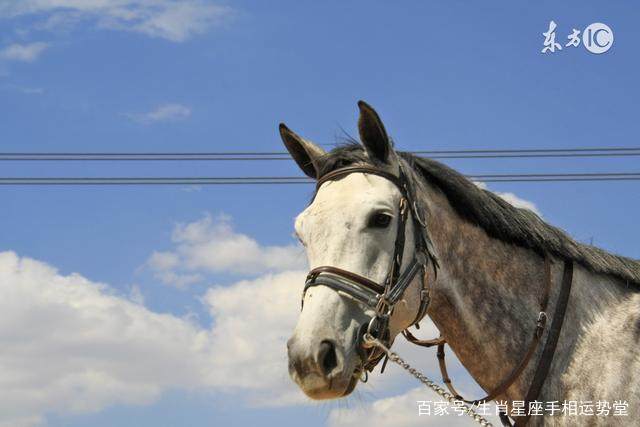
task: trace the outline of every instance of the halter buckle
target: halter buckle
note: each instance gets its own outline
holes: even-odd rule
[[[428,289],[422,289],[420,293],[420,297],[422,303],[422,301],[430,302],[430,294]]]
[[[405,216],[407,208],[407,199],[404,197],[402,197],[400,201],[399,208],[400,215],[403,217]]]
[[[538,338],[541,337],[542,333],[544,330],[546,323],[547,319],[547,315],[545,311],[541,311],[538,316],[536,330],[536,334]]]

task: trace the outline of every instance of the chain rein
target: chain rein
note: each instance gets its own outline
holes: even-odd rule
[[[367,332],[363,337],[363,346],[368,347],[376,347],[385,353],[389,360],[401,367],[423,384],[448,402],[456,406],[480,425],[485,426],[493,426],[488,420],[476,412],[472,407],[457,399],[454,395],[447,391],[432,380],[414,368],[395,352],[391,350],[371,334]]]

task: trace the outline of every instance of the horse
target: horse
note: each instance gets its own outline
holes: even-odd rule
[[[372,370],[385,354],[363,345],[364,336],[391,344],[399,334],[414,338],[407,329],[427,315],[442,334],[438,346],[446,342],[477,383],[512,409],[515,402],[530,400],[534,380],[539,383],[532,396],[539,402],[628,402],[628,416],[614,416],[613,412],[590,415],[547,414],[525,418],[529,425],[603,425],[629,425],[640,415],[640,375],[636,374],[640,365],[640,261],[609,253],[594,246],[579,243],[562,230],[547,223],[531,210],[516,207],[440,162],[396,150],[378,113],[367,103],[359,101],[358,137],[328,152],[281,124],[279,129],[284,145],[301,170],[319,184],[311,202],[295,219],[295,233],[305,249],[311,270],[302,297],[302,311],[287,346],[290,376],[306,395],[313,399],[334,399],[349,395],[365,373]]]

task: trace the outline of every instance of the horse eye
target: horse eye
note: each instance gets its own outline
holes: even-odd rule
[[[376,213],[370,217],[368,226],[372,228],[386,228],[390,225],[392,217],[390,215],[383,213]]]

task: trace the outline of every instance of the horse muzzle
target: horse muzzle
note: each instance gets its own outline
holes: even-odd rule
[[[358,364],[349,359],[359,356],[353,353],[354,349],[344,350],[332,340],[322,340],[312,344],[302,343],[293,336],[287,343],[290,376],[308,397],[319,400],[343,397],[348,394],[355,388],[359,375],[353,367]]]

